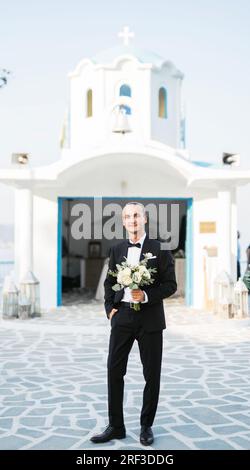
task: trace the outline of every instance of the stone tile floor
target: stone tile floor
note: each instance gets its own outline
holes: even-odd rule
[[[104,313],[103,305],[93,300],[91,302],[58,308],[45,313],[41,317],[30,320],[0,320],[0,449],[70,449],[74,450],[95,449],[146,450],[138,441],[139,421],[144,383],[137,342],[130,353],[125,385],[124,410],[128,438],[98,445],[92,444],[88,438],[107,427],[107,417],[106,362],[110,325]],[[187,308],[176,299],[166,301],[167,328],[164,332],[164,346],[160,400],[153,428],[155,437],[154,444],[146,449],[250,449],[250,319],[238,320],[221,320],[209,313]]]

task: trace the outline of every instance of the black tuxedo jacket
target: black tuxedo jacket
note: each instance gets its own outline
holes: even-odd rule
[[[141,303],[141,309],[143,320],[143,326],[146,332],[151,332],[165,329],[166,327],[163,303],[163,299],[168,297],[175,293],[177,287],[174,266],[174,261],[171,252],[167,250],[161,250],[161,245],[158,240],[150,239],[147,234],[142,246],[140,260],[144,259],[143,254],[149,252],[157,257],[149,260],[147,266],[156,268],[157,272],[153,273],[154,283],[148,286],[143,286],[142,290],[146,292],[148,299],[147,303]],[[124,288],[117,292],[112,289],[112,286],[117,283],[117,279],[111,275],[107,274],[104,284],[105,294],[105,308],[108,319],[112,308],[117,308],[118,312],[113,315],[111,321],[111,325],[127,325],[131,319],[130,315],[125,311],[119,311],[119,309],[122,303],[121,300],[124,294]],[[113,271],[117,270],[116,265],[121,263],[127,255],[128,249],[128,241],[126,240],[111,248],[109,263],[109,269]]]

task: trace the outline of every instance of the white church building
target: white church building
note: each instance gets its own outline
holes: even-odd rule
[[[138,49],[129,44],[131,33],[125,27],[121,35],[125,44],[101,52],[94,57],[82,59],[69,75],[70,97],[69,110],[62,134],[60,159],[51,165],[33,168],[31,164],[21,164],[0,170],[0,182],[13,187],[15,191],[15,281],[17,285],[28,270],[32,271],[40,281],[41,308],[50,308],[63,304],[63,294],[74,287],[95,293],[111,246],[120,240],[103,236],[102,229],[105,223],[109,227],[120,218],[119,208],[130,200],[143,202],[148,210],[151,227],[155,227],[155,235],[166,242],[172,237],[180,295],[184,297],[186,304],[200,309],[208,305],[213,296],[213,281],[218,271],[225,270],[236,281],[237,233],[237,211],[236,188],[250,182],[250,173],[227,165],[217,167],[205,162],[192,161],[185,146],[185,121],[182,111],[182,86],[184,75],[173,63],[151,52]],[[179,223],[178,234],[171,226],[171,208],[179,206]],[[160,230],[160,205],[168,208],[168,227]]]

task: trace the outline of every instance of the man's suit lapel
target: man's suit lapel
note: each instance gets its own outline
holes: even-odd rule
[[[128,240],[125,240],[121,246],[120,252],[121,262],[125,261],[124,255],[127,259],[128,251]]]
[[[147,234],[146,236],[143,243],[140,256],[140,261],[144,259],[143,253],[144,254],[150,251],[150,240]]]
[[[121,245],[119,255],[119,259],[115,261],[120,264],[120,263],[125,261],[124,255],[126,257],[127,257],[128,247],[128,242],[126,239]],[[115,302],[118,303],[122,298],[124,294],[124,288],[121,289],[121,290],[115,293]]]

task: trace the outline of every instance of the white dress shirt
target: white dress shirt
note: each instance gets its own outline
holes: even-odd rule
[[[132,265],[134,265],[139,264],[142,247],[144,241],[146,236],[146,231],[141,238],[135,242],[141,244],[141,247],[128,247],[127,258],[128,263]],[[124,290],[124,294],[122,299],[121,300],[121,301],[128,302],[139,303],[138,301],[134,301],[131,294],[131,290],[128,286]],[[144,294],[144,301],[140,303],[144,303],[148,302],[148,298],[146,293],[143,290]],[[130,242],[131,243],[136,244],[133,241],[129,240]]]

